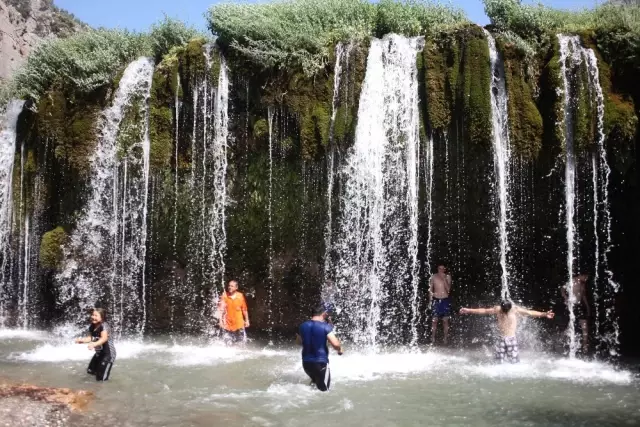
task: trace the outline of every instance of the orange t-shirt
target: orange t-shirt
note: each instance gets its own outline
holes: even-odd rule
[[[220,301],[220,309],[222,313],[222,320],[224,329],[230,331],[235,331],[244,328],[244,321],[243,312],[247,312],[247,307],[245,298],[243,294],[236,291],[232,297],[225,292],[223,294]]]

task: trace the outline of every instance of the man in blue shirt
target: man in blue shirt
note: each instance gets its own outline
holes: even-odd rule
[[[324,305],[321,305],[313,311],[313,315],[311,319],[306,321],[300,326],[296,341],[303,347],[302,351],[303,369],[320,391],[328,391],[330,387],[330,372],[328,362],[328,351],[327,340],[340,356],[344,353],[340,342],[333,332],[333,326],[326,321],[329,315]]]

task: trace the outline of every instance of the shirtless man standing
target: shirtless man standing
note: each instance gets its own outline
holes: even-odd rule
[[[588,339],[589,328],[588,325],[588,320],[591,316],[591,312],[587,297],[587,288],[586,283],[590,275],[582,273],[573,276],[572,285],[574,299],[573,302],[573,310],[575,317],[579,324],[582,335],[582,350],[585,355],[588,351],[589,346]],[[561,293],[568,308],[569,306],[569,297],[568,290],[570,287],[568,282],[567,285],[561,287]]]
[[[519,362],[518,349],[516,334],[517,324],[517,315],[527,315],[533,317],[545,317],[551,320],[554,316],[553,311],[543,312],[529,310],[513,305],[511,301],[507,300],[503,300],[499,306],[488,308],[477,308],[479,309],[463,308],[460,309],[460,314],[496,315],[501,336],[496,342],[495,351],[495,359],[503,363],[506,357],[511,363],[515,363]]]
[[[432,323],[432,336],[431,343],[435,344],[436,333],[439,319],[442,318],[444,335],[443,344],[448,345],[449,325],[449,321],[451,313],[451,304],[449,296],[451,290],[452,282],[451,276],[447,274],[447,270],[445,266],[441,264],[437,266],[437,273],[431,276],[429,283],[429,305],[431,308],[433,318]]]

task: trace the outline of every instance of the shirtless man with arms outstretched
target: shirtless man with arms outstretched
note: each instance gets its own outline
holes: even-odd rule
[[[512,302],[508,300],[503,300],[500,305],[489,308],[477,308],[479,309],[463,308],[460,309],[460,314],[496,315],[501,337],[497,340],[495,348],[495,359],[501,362],[507,359],[512,363],[519,363],[518,348],[516,334],[518,319],[517,315],[525,315],[533,317],[545,317],[551,320],[554,316],[553,311],[543,312],[525,309],[517,306],[513,306]]]
[[[449,330],[449,321],[451,314],[451,302],[449,296],[452,285],[452,279],[444,265],[440,264],[437,267],[437,273],[431,276],[429,283],[429,305],[431,309],[433,318],[432,323],[432,332],[431,343],[435,344],[436,335],[439,319],[442,318],[444,338],[442,342],[446,345],[448,344]]]

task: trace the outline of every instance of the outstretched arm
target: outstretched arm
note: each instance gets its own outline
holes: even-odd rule
[[[332,332],[327,335],[327,339],[331,346],[337,351],[339,355],[343,355],[343,350],[340,342],[333,332]]]
[[[496,307],[493,307],[489,308],[479,308],[475,309],[469,308],[461,308],[460,310],[460,314],[466,314],[487,315],[491,315],[496,314]]]
[[[543,312],[532,310],[525,309],[521,307],[517,307],[516,309],[519,314],[526,315],[533,317],[545,317],[550,319],[554,318],[555,314],[551,311]]]

